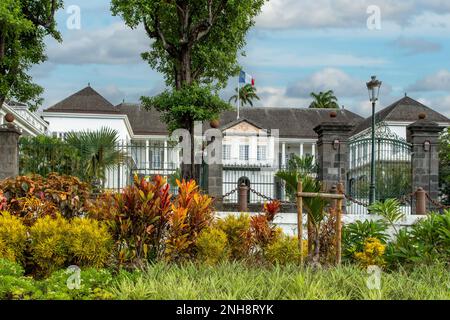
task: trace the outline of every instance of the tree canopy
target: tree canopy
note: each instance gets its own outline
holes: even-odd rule
[[[56,23],[54,17],[57,10],[62,7],[62,0],[2,0],[0,3],[0,107],[6,99],[15,99],[22,102],[28,102],[32,108],[37,108],[42,102],[40,96],[43,91],[42,88],[33,82],[32,78],[28,73],[32,65],[41,63],[46,60],[44,38],[49,35],[58,40],[62,40],[56,28]]]
[[[246,43],[245,36],[247,32],[254,24],[254,18],[260,11],[266,0],[133,0],[112,0],[112,11],[114,15],[120,15],[131,28],[135,28],[142,24],[149,38],[153,39],[150,50],[142,54],[143,58],[155,69],[163,74],[168,85],[179,89],[185,84],[189,85],[195,82],[209,84],[213,83],[219,87],[225,87],[228,79],[232,75],[237,75],[240,69],[238,63],[238,53],[242,51]]]
[[[313,98],[313,102],[311,103],[310,108],[333,109],[339,109],[338,99],[337,98],[334,94],[333,90],[327,90],[329,91],[316,93],[311,93],[311,97]]]
[[[267,0],[111,0],[112,14],[121,16],[129,27],[134,28],[143,25],[148,37],[152,40],[149,51],[142,53],[143,59],[147,61],[151,67],[164,75],[167,85],[176,90],[169,90],[154,98],[142,98],[143,104],[148,108],[155,108],[163,113],[163,119],[171,130],[183,127],[193,133],[194,121],[217,118],[221,111],[228,109],[229,105],[224,102],[216,95],[211,93],[212,87],[217,89],[225,87],[230,76],[237,75],[240,69],[238,62],[238,54],[244,54],[243,49],[246,43],[246,33],[254,24],[254,19]],[[188,166],[183,166],[183,178],[197,178],[194,161]],[[191,153],[193,158],[194,145],[191,140]]]
[[[161,112],[163,121],[167,124],[170,132],[180,128],[188,128],[193,121],[201,121],[217,119],[222,111],[232,108],[217,95],[211,92],[211,88],[195,84],[190,86],[186,86],[179,90],[167,90],[157,96],[149,98],[143,97],[142,101],[145,108],[154,108]]]

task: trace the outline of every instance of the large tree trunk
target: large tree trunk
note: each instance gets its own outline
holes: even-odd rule
[[[177,91],[184,86],[193,84],[192,75],[192,53],[190,47],[186,45],[182,46],[180,55],[179,60],[179,67],[175,69],[175,77]],[[191,154],[190,165],[182,165],[182,177],[187,180],[195,179],[199,184],[199,179],[196,168],[195,163],[195,150],[194,121],[190,119],[187,123],[185,129],[189,130],[191,138],[190,144]]]
[[[185,126],[185,130],[186,129],[189,131],[190,135],[190,147],[191,151],[190,158],[190,163],[183,163],[181,168],[182,172],[182,178],[188,181],[189,180],[193,179],[197,181],[199,184],[199,178],[198,173],[196,169],[195,158],[195,147],[194,149],[195,142],[194,121],[190,120],[189,120]]]
[[[191,53],[191,49],[186,45],[187,46],[182,46],[180,56],[180,74],[181,80],[180,78],[181,85],[191,85],[192,83],[192,68],[191,64],[192,60]]]

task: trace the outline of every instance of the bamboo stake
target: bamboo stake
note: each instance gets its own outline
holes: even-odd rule
[[[298,236],[300,255],[300,264],[303,265],[303,200],[302,196],[297,196],[297,214]],[[297,190],[298,194],[301,194],[303,189],[302,186],[302,182],[300,177],[299,177],[297,186]]]
[[[342,250],[342,212],[343,200],[344,199],[340,198],[337,200],[336,221],[336,264],[339,265],[341,264]],[[338,194],[343,195],[344,193],[343,186],[342,182],[338,184],[338,188],[337,190]]]
[[[313,229],[313,225],[310,217],[308,213],[307,216],[307,234],[308,240],[307,238],[308,250],[308,257],[310,257],[310,255],[313,251],[313,243],[312,239]]]
[[[319,197],[325,199],[336,199],[334,200],[344,199],[346,195],[342,194],[336,194],[320,193],[302,192],[301,192],[296,195],[307,198],[314,198]]]

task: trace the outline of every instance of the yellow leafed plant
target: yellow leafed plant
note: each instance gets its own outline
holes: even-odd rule
[[[47,275],[63,267],[68,259],[67,237],[70,226],[68,221],[59,215],[55,219],[48,216],[38,219],[34,225],[30,229],[30,236],[31,240],[30,245],[30,251],[32,259],[37,268],[36,272],[40,275]]]
[[[384,255],[386,247],[379,239],[375,238],[367,238],[364,244],[364,252],[355,252],[355,258],[361,265],[365,267],[373,265],[382,266],[385,264]]]
[[[112,243],[112,238],[108,231],[106,225],[101,222],[87,218],[75,218],[70,223],[67,239],[67,247],[71,263],[81,267],[95,267],[100,268],[104,266],[108,259],[111,253]]]
[[[197,240],[196,246],[198,251],[198,258],[203,262],[209,265],[214,265],[226,259],[228,255],[227,246],[227,235],[221,230],[217,228],[205,228],[200,234]]]
[[[5,258],[12,261],[22,262],[24,258],[24,252],[26,248],[27,238],[27,230],[20,219],[14,216],[7,212],[2,212],[0,215],[0,258]]]

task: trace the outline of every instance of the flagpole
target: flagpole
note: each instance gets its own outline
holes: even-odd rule
[[[237,121],[240,117],[240,76],[238,79],[238,88],[237,93],[238,99],[237,114]]]

